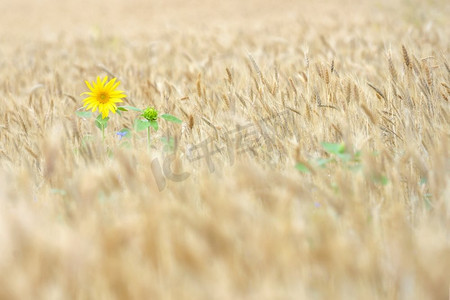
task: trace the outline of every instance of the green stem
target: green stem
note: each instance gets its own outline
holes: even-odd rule
[[[147,137],[148,149],[150,152],[150,144],[151,146],[150,137],[150,127],[148,127],[147,130]]]
[[[102,124],[102,140],[103,144],[105,140],[105,126],[106,125]]]

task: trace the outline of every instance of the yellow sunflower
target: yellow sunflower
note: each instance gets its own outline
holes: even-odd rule
[[[116,103],[123,102],[121,98],[127,97],[122,90],[116,90],[121,81],[116,82],[116,78],[114,78],[108,82],[107,81],[108,77],[106,75],[101,81],[100,77],[97,77],[97,81],[92,83],[92,86],[87,80],[86,83],[87,86],[90,90],[90,92],[85,92],[80,95],[88,95],[88,97],[83,100],[86,111],[92,109],[92,112],[94,112],[98,109],[101,114],[103,119],[107,117],[110,111],[115,113],[117,109]]]

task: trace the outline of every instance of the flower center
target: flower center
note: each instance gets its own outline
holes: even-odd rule
[[[102,92],[101,93],[100,92],[98,96],[98,100],[101,104],[102,102],[103,104],[108,102],[109,100],[109,96],[106,92]]]

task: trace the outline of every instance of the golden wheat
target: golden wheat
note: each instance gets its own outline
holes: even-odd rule
[[[0,9],[10,12],[0,19],[0,246],[0,299],[447,299],[450,285],[450,73],[448,58],[450,54],[449,1],[323,1],[316,3],[301,1],[117,1],[6,1],[0,2]],[[150,152],[146,144],[146,135],[133,131],[132,137],[119,139],[115,131],[131,127],[138,114],[132,111],[111,117],[104,142],[93,122],[74,115],[82,105],[83,81],[106,75],[119,78],[128,97],[125,104],[143,108],[149,106],[183,119],[182,125],[161,122],[159,132],[153,132]],[[329,163],[326,168],[317,167],[317,159],[330,157],[320,143],[344,143],[349,154],[361,151],[359,172],[339,163]],[[298,162],[311,171],[305,174],[295,169]],[[173,141],[173,153],[167,150],[163,139]]]

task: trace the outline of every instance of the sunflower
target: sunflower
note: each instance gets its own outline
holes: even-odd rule
[[[117,109],[116,103],[124,101],[120,99],[126,97],[123,91],[117,90],[116,89],[120,83],[120,81],[116,82],[116,78],[114,78],[108,82],[107,81],[108,77],[106,75],[101,81],[100,77],[97,77],[97,81],[92,83],[92,86],[87,80],[86,83],[87,86],[90,90],[90,92],[85,92],[80,95],[88,95],[88,97],[83,100],[86,111],[92,109],[92,113],[98,109],[101,114],[103,119],[107,117],[110,111],[115,113]]]

